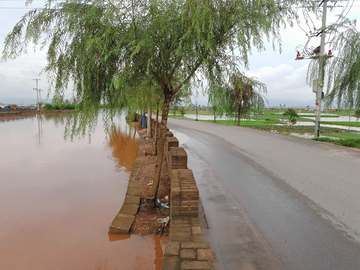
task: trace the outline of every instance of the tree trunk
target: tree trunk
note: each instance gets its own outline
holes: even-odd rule
[[[157,102],[157,105],[156,110],[157,108],[156,115],[155,130],[155,155],[157,155],[157,151],[158,139],[158,131],[159,127],[158,123],[159,109],[159,102]]]
[[[214,108],[214,123],[216,123],[216,112]]]
[[[150,136],[152,139],[154,135],[153,130],[153,125],[151,123],[152,123],[151,119],[152,121],[152,114],[154,113],[150,110]]]
[[[153,179],[153,184],[150,193],[147,198],[147,205],[154,208],[156,205],[156,198],[159,185],[162,165],[163,160],[164,156],[164,141],[167,123],[167,121],[169,110],[171,98],[171,93],[168,89],[164,89],[164,100],[162,112],[162,118],[160,127],[159,138],[157,153],[157,160],[154,174]]]
[[[238,107],[238,121],[237,126],[240,126],[240,119],[241,113],[241,109],[242,108]]]

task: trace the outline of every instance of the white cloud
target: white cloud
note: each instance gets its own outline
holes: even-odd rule
[[[297,105],[306,105],[311,100],[315,98],[310,87],[305,83],[306,76],[307,70],[307,65],[305,62],[302,67],[298,68],[294,68],[288,64],[282,64],[278,66],[274,67],[268,66],[263,67],[256,71],[252,71],[246,72],[246,75],[252,77],[257,77],[259,81],[260,81],[266,84],[268,92],[267,96],[266,96],[270,103],[270,105],[280,105],[276,102],[284,99],[283,103],[288,100],[288,104]]]

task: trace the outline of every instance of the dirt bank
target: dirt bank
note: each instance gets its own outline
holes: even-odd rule
[[[159,218],[164,218],[170,216],[170,211],[160,206],[154,209],[146,206],[146,198],[150,192],[151,188],[151,184],[156,164],[155,147],[155,140],[146,135],[146,128],[138,128],[138,132],[141,138],[146,138],[139,144],[140,151],[144,152],[146,157],[147,157],[143,163],[136,177],[137,187],[140,193],[141,199],[141,205],[139,211],[136,216],[131,231],[132,234],[143,235],[151,235],[160,233],[162,226],[157,220]],[[166,160],[164,158],[157,198],[166,203],[165,196],[170,196],[170,179],[168,173]],[[162,230],[162,236],[169,236],[169,225]]]

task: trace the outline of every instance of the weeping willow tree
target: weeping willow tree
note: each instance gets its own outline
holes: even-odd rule
[[[267,100],[264,96],[267,92],[267,88],[265,84],[260,82],[254,77],[248,77],[239,71],[227,78],[231,83],[219,86],[212,85],[208,88],[207,92],[209,96],[209,103],[217,110],[220,115],[225,114],[228,116],[233,117],[236,113],[237,121],[237,125],[240,126],[240,117],[255,108],[256,109],[263,108]],[[214,115],[214,122],[215,120],[215,113]]]
[[[208,98],[208,102],[212,107],[213,112],[214,116],[214,124],[216,121],[216,117],[218,114],[221,118],[225,112],[225,110],[227,103],[226,94],[226,90],[228,86],[227,84],[223,85],[210,84],[208,89],[207,90]]]
[[[335,41],[335,48],[338,52],[338,56],[334,59],[329,67],[328,86],[328,102],[332,102],[333,100],[337,100],[338,105],[342,104],[346,107],[353,108],[360,108],[360,32],[356,30],[355,25],[351,25],[348,29],[340,34]]]
[[[55,94],[61,96],[71,80],[75,82],[74,95],[80,104],[81,111],[78,118],[74,119],[71,131],[83,133],[89,121],[95,118],[100,104],[104,104],[111,117],[111,112],[126,105],[124,99],[128,90],[135,89],[142,80],[150,78],[156,82],[163,92],[162,123],[163,129],[167,124],[169,105],[172,97],[182,89],[187,88],[197,80],[198,74],[210,81],[216,81],[219,86],[225,71],[232,70],[238,65],[248,66],[248,56],[252,49],[264,50],[264,38],[271,39],[273,45],[280,43],[279,29],[287,24],[292,25],[292,20],[296,15],[292,5],[300,1],[293,0],[150,0],[67,0],[63,1],[45,0],[44,8],[32,10],[23,16],[6,38],[2,57],[3,61],[13,59],[25,52],[30,44],[40,45],[43,49],[47,49],[47,65],[43,71],[47,73]],[[158,161],[153,187],[157,185],[162,159]],[[160,134],[158,154],[162,156],[164,135]]]
[[[231,114],[236,113],[237,119],[237,125],[240,126],[240,120],[241,116],[249,112],[252,107],[257,105],[255,104],[265,103],[263,95],[267,93],[267,88],[265,84],[260,82],[254,77],[248,77],[241,73],[237,73],[231,77],[232,85],[228,88],[226,92],[228,103],[227,108],[227,112]]]
[[[337,31],[336,36],[331,45],[333,50],[336,50],[336,57],[331,58],[326,60],[324,69],[327,76],[321,79],[326,83],[327,88],[324,100],[328,106],[335,102],[337,103],[338,107],[360,108],[360,32],[356,30],[356,24],[348,21],[349,25],[341,25],[341,27],[346,29],[343,31]],[[309,66],[307,78],[307,82],[311,85],[313,80],[318,78],[315,77],[318,72],[318,61],[312,60]]]

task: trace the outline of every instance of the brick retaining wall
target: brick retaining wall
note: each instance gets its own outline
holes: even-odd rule
[[[201,232],[198,215],[199,207],[199,193],[192,170],[187,168],[187,154],[184,148],[180,147],[177,139],[173,137],[173,133],[167,129],[164,145],[164,154],[167,161],[169,171],[171,188],[170,221],[170,238],[166,245],[162,270],[207,270],[214,269],[212,255],[209,243],[202,241]],[[144,154],[139,151],[130,177],[127,193],[122,207],[110,226],[109,233],[122,234],[129,232],[135,216],[138,210],[140,199],[139,193],[134,186],[134,181]],[[152,120],[152,128],[155,126]]]
[[[171,188],[170,221],[170,239],[166,246],[164,255],[163,270],[184,270],[188,269],[197,270],[207,270],[214,269],[212,255],[209,243],[202,241],[198,215],[199,207],[199,193],[192,170],[187,168],[187,154],[184,148],[178,147],[178,139],[168,136],[165,139],[165,158],[166,156],[169,171]]]

